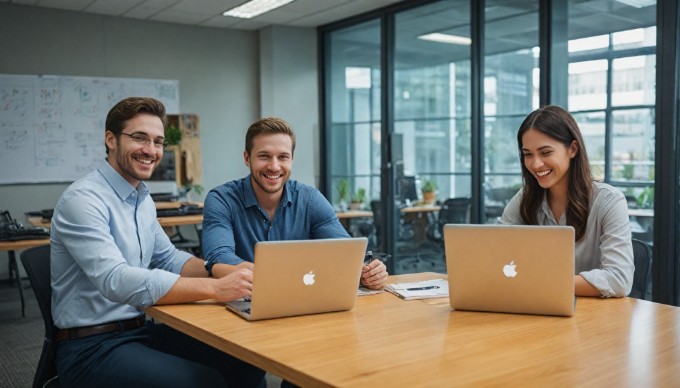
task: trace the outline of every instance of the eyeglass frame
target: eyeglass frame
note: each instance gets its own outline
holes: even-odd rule
[[[151,143],[153,143],[154,147],[158,149],[166,150],[169,144],[164,138],[157,138],[152,140],[149,136],[143,133],[136,133],[130,134],[122,132],[120,134],[126,135],[130,137],[134,143],[146,146]],[[159,143],[158,141],[162,141]]]

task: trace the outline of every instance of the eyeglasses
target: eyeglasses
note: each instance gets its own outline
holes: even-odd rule
[[[165,150],[169,144],[163,138],[159,138],[152,140],[145,134],[136,133],[134,134],[123,133],[121,131],[121,134],[128,136],[137,144],[146,146],[152,142],[155,148],[161,149]]]

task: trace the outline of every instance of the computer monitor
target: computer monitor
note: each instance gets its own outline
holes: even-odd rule
[[[416,181],[416,176],[403,176],[400,181],[400,198],[402,202],[406,202],[406,200],[411,201],[409,202],[414,202],[418,200],[417,186]]]
[[[177,153],[173,150],[169,150],[164,153],[162,160],[159,165],[148,180],[144,181],[149,189],[150,193],[155,194],[167,194],[176,197],[178,192],[178,184]]]

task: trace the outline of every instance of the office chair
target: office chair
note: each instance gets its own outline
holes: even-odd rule
[[[486,223],[497,223],[501,216],[506,206],[519,189],[511,187],[507,187],[489,188],[485,183],[485,195],[487,200],[485,202],[485,215],[487,219]]]
[[[197,234],[198,240],[190,239],[185,237],[181,232],[181,225],[172,226],[173,232],[169,237],[170,241],[177,249],[185,251],[190,253],[197,257],[202,257],[202,228],[199,228],[199,224],[194,224],[194,228]]]
[[[43,347],[33,383],[33,388],[44,387],[60,387],[56,365],[56,345],[54,341],[54,330],[53,321],[51,313],[51,298],[50,263],[50,246],[46,245],[27,249],[21,253],[21,261],[25,269],[34,292],[44,321],[45,329]]]
[[[443,244],[443,228],[445,224],[464,224],[469,222],[469,213],[471,205],[471,200],[467,197],[459,197],[455,198],[450,198],[444,201],[440,208],[436,223],[432,224],[428,227],[428,231],[427,235],[429,239],[439,244]]]
[[[628,296],[640,299],[646,299],[647,291],[650,279],[650,270],[652,259],[652,251],[650,246],[646,243],[637,239],[632,239],[635,269],[632,289]]]
[[[410,223],[405,223],[399,212],[397,224],[397,236],[396,247],[397,255],[390,255],[393,257],[397,257],[400,259],[394,261],[395,267],[398,262],[401,267],[412,265],[415,267],[418,261],[417,254],[417,250],[413,241],[414,234],[413,227]],[[373,214],[373,218],[375,238],[375,242],[374,246],[376,250],[386,251],[381,240],[382,226],[382,215],[383,211],[381,202],[378,200],[372,200],[370,204]]]
[[[429,241],[419,244],[418,251],[418,256],[421,261],[430,265],[428,270],[441,271],[445,271],[444,248],[443,229],[445,224],[464,224],[469,222],[469,213],[471,205],[470,198],[464,197],[450,198],[444,201],[440,208],[437,219],[429,224],[426,232],[426,236]]]
[[[194,227],[197,235],[198,242],[198,246],[195,250],[195,256],[201,258],[203,257],[202,246],[202,224],[200,227],[197,223]]]
[[[370,204],[373,215],[373,220],[376,236],[376,245],[380,247],[381,243],[378,236],[381,236],[382,226],[382,215],[383,211],[381,203],[379,200],[372,200]],[[413,239],[414,235],[413,226],[409,223],[404,221],[400,212],[399,214],[397,224],[398,228],[397,233],[397,241],[405,241]]]

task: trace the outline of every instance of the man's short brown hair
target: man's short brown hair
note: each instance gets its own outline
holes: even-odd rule
[[[251,124],[246,133],[245,148],[248,155],[250,155],[253,145],[254,138],[259,135],[280,134],[278,133],[289,135],[292,141],[292,152],[294,155],[296,140],[294,132],[288,123],[282,119],[273,117],[263,118]]]
[[[120,101],[115,105],[111,109],[108,113],[105,124],[105,131],[111,131],[118,139],[126,122],[141,113],[147,113],[156,116],[160,118],[164,129],[167,123],[166,111],[162,102],[154,98],[148,97],[129,97]],[[110,153],[108,147],[106,147],[106,154]]]

